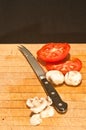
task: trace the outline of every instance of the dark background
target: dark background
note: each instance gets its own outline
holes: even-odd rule
[[[0,43],[15,43],[20,42],[20,43],[24,42],[28,43],[28,42],[32,43],[50,42],[86,42],[86,0],[0,0]]]

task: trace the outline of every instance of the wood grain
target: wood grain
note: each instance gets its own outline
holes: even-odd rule
[[[40,83],[37,78],[32,69],[23,56],[18,50],[18,46],[21,44],[0,44],[0,130],[51,130],[86,130],[86,44],[81,43],[81,44],[76,43],[78,44],[71,44],[70,43],[71,47],[70,53],[71,57],[75,57],[80,58],[83,64],[81,71],[83,79],[81,84],[77,87],[70,87],[64,84],[61,86],[54,86],[55,88],[59,93],[63,100],[67,102],[68,104],[68,109],[67,113],[63,114],[59,114],[59,113],[55,111],[55,115],[51,118],[47,118],[43,120],[43,121],[39,126],[35,126],[35,127],[30,125],[29,120],[31,112],[26,105],[26,101],[28,98],[37,96],[40,97],[46,97],[46,95]],[[28,43],[30,44],[24,44],[33,54],[36,58],[36,51],[44,45],[42,44],[32,44]]]

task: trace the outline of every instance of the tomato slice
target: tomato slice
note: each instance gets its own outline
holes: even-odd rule
[[[52,63],[48,64],[50,63],[46,64],[46,69],[49,70],[58,70],[62,72],[64,74],[65,74],[70,71],[73,70],[80,71],[82,67],[82,63],[78,58],[74,58],[74,59],[63,62],[57,63]]]
[[[70,45],[67,43],[47,43],[47,44],[42,47],[42,48],[37,51],[37,55],[38,59],[39,59],[46,62],[55,62],[63,60],[68,54],[70,49]]]

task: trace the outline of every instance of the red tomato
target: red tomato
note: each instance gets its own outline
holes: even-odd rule
[[[45,45],[39,50],[37,52],[38,59],[39,59],[46,62],[55,62],[63,60],[68,54],[70,49],[70,45],[67,43],[49,43]]]
[[[74,58],[76,59],[65,61],[67,62],[55,63],[46,64],[46,69],[49,70],[58,70],[62,72],[64,74],[65,74],[70,71],[73,70],[80,71],[80,70],[82,67],[82,63],[78,58]]]

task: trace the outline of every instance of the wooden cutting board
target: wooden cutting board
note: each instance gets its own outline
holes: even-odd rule
[[[27,62],[23,55],[19,52],[17,46],[20,44],[0,44],[0,130],[86,130],[86,44],[80,44],[76,43],[78,44],[69,44],[71,45],[71,49],[70,51],[71,57],[75,57],[80,58],[83,64],[82,70],[81,71],[83,79],[81,84],[77,87],[70,87],[66,85],[65,84],[59,87],[57,86],[55,87],[64,101],[68,102],[68,109],[67,113],[63,114],[59,114],[59,113],[55,111],[55,115],[52,117],[43,119],[42,123],[38,126],[31,126],[29,121],[31,112],[27,107],[26,104],[26,100],[29,98],[37,96],[40,97],[46,97],[46,95],[41,85],[33,71],[29,64]],[[36,58],[36,51],[44,44],[32,44],[28,43],[30,44],[24,44],[24,46],[28,48],[33,54]]]

